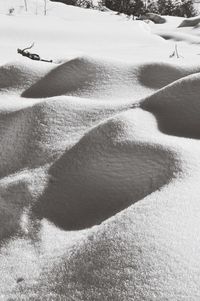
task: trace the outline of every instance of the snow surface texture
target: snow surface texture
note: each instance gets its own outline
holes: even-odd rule
[[[0,140],[0,290],[0,300],[55,300],[98,301],[200,300],[200,265],[199,261],[200,243],[200,186],[200,143],[200,62],[197,26],[180,28],[183,18],[165,17],[166,22],[160,25],[131,20],[111,12],[105,13],[47,2],[47,16],[43,16],[43,1],[28,1],[28,13],[24,12],[23,1],[0,1]],[[38,53],[45,59],[54,59],[52,64],[30,60],[17,54],[17,48],[24,48],[34,42],[35,46],[31,51]],[[179,60],[173,54],[176,39],[177,49],[182,56]],[[12,5],[15,9],[12,15],[6,15]],[[170,41],[160,37],[168,34]]]

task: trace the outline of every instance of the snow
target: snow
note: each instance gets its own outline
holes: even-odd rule
[[[162,24],[147,23],[131,19],[113,12],[100,12],[47,1],[47,16],[43,15],[44,2],[29,0],[27,13],[23,1],[0,1],[0,140],[0,241],[0,300],[78,300],[82,301],[131,300],[200,300],[200,267],[199,260],[200,242],[199,238],[200,222],[199,182],[200,178],[199,140],[200,136],[200,105],[199,101],[200,87],[200,65],[198,27],[177,27],[183,22],[183,18],[164,16],[166,22]],[[30,46],[35,41],[34,47],[29,52],[38,53],[43,59],[52,59],[53,63],[33,61],[18,54],[16,49]],[[176,44],[180,57],[172,56]],[[11,16],[7,14],[10,7],[16,8]]]

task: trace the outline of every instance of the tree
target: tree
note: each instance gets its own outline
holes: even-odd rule
[[[191,17],[197,15],[197,12],[195,8],[194,7],[193,1],[189,0],[184,0],[186,1],[182,1],[182,14],[184,14],[184,16]]]
[[[143,1],[141,0],[133,0],[129,2],[129,8],[130,14],[135,15],[139,15],[145,12],[145,6]]]
[[[120,1],[112,0],[105,0],[105,6],[111,9],[111,10],[118,11],[119,13],[120,9]]]
[[[44,0],[44,15],[48,14],[47,13],[47,0]]]
[[[25,8],[26,11],[28,11],[27,2],[27,0],[24,0]]]
[[[109,8],[116,11],[130,15],[130,14],[137,15],[144,14],[145,12],[149,12],[158,13],[162,15],[169,15],[187,17],[195,16],[197,13],[194,8],[193,0],[159,0],[155,1],[143,0],[105,0],[105,5]]]
[[[92,0],[76,0],[75,5],[78,6],[86,8],[93,8],[93,4]]]
[[[144,9],[144,4],[142,0],[106,0],[105,3],[106,6],[111,9],[117,11],[121,13],[124,13],[130,15],[130,14],[139,15]]]
[[[191,17],[196,15],[196,12],[194,8],[193,1],[191,0],[158,0],[157,3],[157,8],[159,13],[163,15],[169,15],[187,17]]]

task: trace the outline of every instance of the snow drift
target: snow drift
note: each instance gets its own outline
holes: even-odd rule
[[[197,38],[197,28],[177,28],[183,19],[164,17],[166,22],[162,24],[146,24],[141,21],[134,21],[110,12],[103,13],[48,2],[48,13],[46,17],[35,15],[36,2],[30,0],[30,10],[27,14],[19,5],[12,17],[3,15],[0,21],[1,42],[0,75],[0,263],[1,270],[0,283],[0,294],[4,300],[76,300],[84,301],[120,300],[200,300],[199,232],[200,228],[199,216],[200,208],[199,196],[200,164],[199,154],[200,118],[200,64],[198,47],[183,37]],[[17,54],[16,49],[37,40],[37,45],[34,51],[45,57],[52,57],[53,64],[32,61]],[[157,36],[167,33],[179,35],[178,47],[183,57],[179,59],[169,58],[174,48],[174,42]]]
[[[89,57],[78,57],[56,67],[22,93],[22,96],[28,98],[41,98],[64,95],[88,98],[100,98],[103,100],[107,99],[111,100],[136,98],[137,99],[174,81],[187,75],[200,71],[200,66],[177,66],[171,63],[160,63],[156,62],[136,64],[133,65],[120,62],[116,62]]]
[[[159,188],[169,182],[175,174],[176,168],[175,154],[169,150],[163,149],[161,145],[138,140],[133,133],[137,131],[134,118],[135,113],[130,110],[117,116],[116,118],[110,119],[96,127],[88,133],[69,151],[65,154],[50,168],[49,172],[52,179],[50,183],[35,208],[39,216],[46,217],[62,228],[69,230],[88,227],[99,223],[103,220],[111,216]],[[57,201],[55,205],[55,198]]]

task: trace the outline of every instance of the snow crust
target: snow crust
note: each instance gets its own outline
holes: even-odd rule
[[[43,17],[43,1],[28,1],[28,11],[26,12],[22,1],[0,1],[0,155],[0,299],[5,300],[70,300],[88,301],[167,300],[200,300],[200,265],[199,261],[200,243],[200,186],[200,143],[200,67],[198,27],[178,27],[184,19],[166,16],[164,25],[134,21],[116,13],[92,11],[47,1],[47,15]],[[24,48],[35,42],[35,47],[29,51],[40,54],[43,59],[52,59],[53,63],[32,61],[17,54],[17,48]],[[7,14],[10,7],[16,8],[11,16]],[[181,58],[176,58],[175,47]]]

